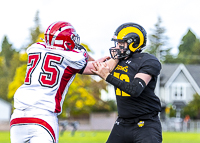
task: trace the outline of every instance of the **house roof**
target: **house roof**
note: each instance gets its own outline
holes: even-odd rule
[[[191,65],[175,64],[164,64],[163,63],[162,68],[160,75],[160,84],[161,86],[165,86],[168,82],[174,78],[172,77],[176,77],[179,72],[182,71],[183,71],[183,72],[187,77],[191,83],[197,90],[198,91],[199,91],[200,83],[200,65]]]
[[[160,75],[160,82],[161,86],[165,85],[165,84],[169,79],[178,67],[180,65],[178,64],[162,64],[162,67]]]
[[[200,65],[185,65],[185,67],[186,67],[188,71],[191,75],[199,87],[200,87]]]

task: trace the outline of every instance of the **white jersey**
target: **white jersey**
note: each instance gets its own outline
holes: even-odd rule
[[[19,87],[14,96],[14,107],[21,110],[25,109],[29,107],[34,107],[44,109],[60,114],[62,111],[62,105],[66,94],[70,85],[74,79],[76,73],[77,73],[86,66],[87,62],[87,57],[86,53],[79,50],[67,51],[60,50],[54,49],[49,49],[42,43],[36,43],[31,46],[27,49],[28,59],[26,74],[25,80],[23,86]]]

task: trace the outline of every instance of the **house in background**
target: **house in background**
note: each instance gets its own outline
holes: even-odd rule
[[[12,105],[8,102],[7,102],[4,100],[0,98],[0,122],[9,122],[10,120],[11,113],[12,109]]]
[[[193,100],[193,95],[197,92],[200,96],[200,65],[194,65],[174,64],[163,64],[159,80],[160,78],[160,82],[159,94],[156,94],[160,97],[162,105],[163,110],[166,106],[171,105],[175,108],[177,112],[176,116],[180,118],[180,110],[185,106],[192,100]]]

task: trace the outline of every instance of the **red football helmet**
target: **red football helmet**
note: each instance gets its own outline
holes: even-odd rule
[[[60,22],[55,22],[50,25],[47,29],[45,33],[45,42],[47,46],[47,47],[60,49],[63,50],[72,50],[80,44],[80,38],[78,34],[76,32],[74,28],[71,24],[67,22],[59,21]]]

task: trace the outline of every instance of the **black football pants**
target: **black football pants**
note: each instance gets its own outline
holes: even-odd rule
[[[140,120],[140,122],[135,123],[125,122],[127,121],[121,118],[118,118],[115,123],[113,128],[108,139],[106,143],[162,143],[162,130],[160,121],[158,116],[155,116],[151,119],[143,120]]]

